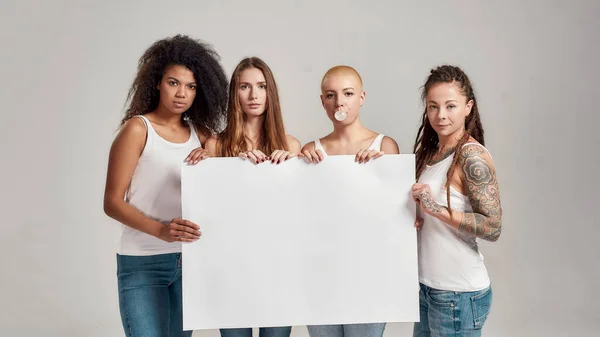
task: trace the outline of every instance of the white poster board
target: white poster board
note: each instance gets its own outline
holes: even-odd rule
[[[211,158],[192,166],[184,165],[182,169],[182,197],[183,217],[201,226],[202,237],[196,243],[183,243],[183,305],[185,330],[214,329],[218,328],[385,322],[413,322],[419,320],[417,246],[414,224],[415,206],[410,191],[415,179],[414,155],[386,155],[368,163],[360,164],[354,162],[354,156],[332,156],[317,164],[310,164],[295,158],[278,165],[265,162],[257,165],[239,158]]]

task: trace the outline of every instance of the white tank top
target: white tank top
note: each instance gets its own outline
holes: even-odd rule
[[[372,150],[381,151],[381,149],[382,141],[385,135],[383,134],[379,134],[374,140],[368,149],[368,150]],[[324,157],[328,156],[323,147],[320,141],[320,139],[318,139],[314,141],[315,145],[315,151],[319,149],[322,153]]]
[[[129,203],[143,214],[166,225],[174,218],[182,216],[181,195],[181,168],[185,158],[192,150],[202,146],[192,124],[190,122],[190,137],[186,143],[172,143],[159,136],[153,128],[149,120],[144,116],[136,116],[143,120],[147,128],[147,136],[146,143],[132,177],[125,199]],[[145,233],[122,224],[122,231],[119,244],[118,253],[122,255],[151,255],[181,252],[181,242],[167,242]]]
[[[418,251],[419,273],[420,282],[429,287],[442,290],[466,292],[482,290],[490,286],[490,280],[484,262],[484,258],[478,248],[478,238],[468,233],[460,232],[442,221],[421,211],[424,223],[418,234]],[[417,182],[424,184],[428,184],[437,203],[447,207],[447,200],[445,187],[447,172],[454,158],[454,154],[431,166],[427,165]],[[450,201],[452,210],[463,212],[472,212],[472,208],[467,196],[458,192],[450,186]],[[475,143],[466,143],[478,145],[485,149],[482,145]]]

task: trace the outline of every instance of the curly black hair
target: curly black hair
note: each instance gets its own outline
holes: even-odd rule
[[[171,65],[181,65],[193,72],[197,85],[197,92],[194,101],[189,109],[182,115],[182,119],[188,120],[193,123],[195,127],[204,132],[217,133],[221,131],[221,127],[226,116],[226,110],[228,98],[228,81],[223,68],[220,63],[220,57],[210,44],[183,35],[178,35],[156,41],[145,52],[139,60],[137,74],[127,96],[126,105],[129,104],[121,125],[134,116],[149,113],[157,108],[160,95],[157,88],[167,67]]]

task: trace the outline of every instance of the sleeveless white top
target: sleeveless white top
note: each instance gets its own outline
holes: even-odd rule
[[[372,150],[381,151],[381,149],[382,141],[385,135],[383,134],[379,134],[374,140],[368,149],[368,150]],[[315,151],[319,149],[322,153],[324,157],[328,156],[323,147],[320,141],[320,139],[318,139],[314,141],[315,145]]]
[[[190,137],[186,143],[172,143],[159,136],[145,116],[136,116],[143,120],[147,128],[147,136],[146,143],[132,177],[131,182],[125,197],[126,201],[146,216],[167,225],[173,218],[182,216],[181,197],[181,168],[187,155],[195,148],[202,146],[192,124],[190,122]],[[141,256],[181,252],[181,242],[167,242],[145,233],[122,224],[122,232],[119,242],[118,253],[122,255],[134,255]]]
[[[432,288],[451,291],[468,292],[482,290],[490,286],[490,280],[484,262],[484,258],[478,248],[478,238],[469,233],[461,232],[431,215],[422,212],[422,217],[424,221],[422,228],[418,233],[418,252],[419,278],[421,283]],[[445,186],[447,172],[454,158],[454,154],[431,166],[427,165],[417,182],[429,185],[435,201],[439,204],[447,207],[447,202]],[[463,212],[472,212],[471,205],[467,196],[458,192],[450,186],[450,201],[452,210]],[[482,145],[475,143],[467,143],[478,145],[485,149]]]

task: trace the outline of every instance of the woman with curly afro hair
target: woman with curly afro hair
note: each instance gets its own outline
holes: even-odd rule
[[[140,58],[137,73],[128,95],[128,107],[110,151],[104,201],[104,213],[123,224],[117,255],[117,270],[120,312],[126,336],[191,336],[192,331],[183,331],[182,307],[181,242],[191,242],[199,239],[200,231],[196,224],[181,218],[181,166],[190,151],[202,146],[212,134],[218,132],[224,119],[227,105],[227,79],[216,52],[207,44],[186,36],[178,35],[155,42]]]

